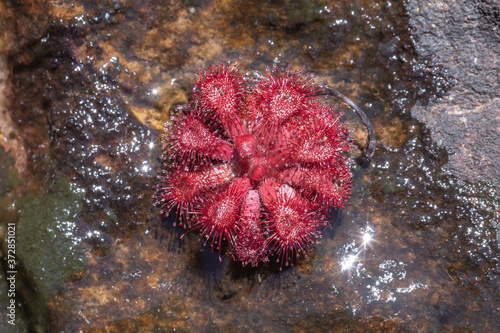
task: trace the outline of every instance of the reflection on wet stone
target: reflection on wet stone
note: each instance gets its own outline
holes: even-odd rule
[[[12,66],[6,95],[10,112],[0,112],[0,215],[7,218],[0,223],[1,247],[5,249],[5,223],[14,221],[18,227],[18,302],[19,326],[35,332],[84,331],[228,331],[368,331],[381,332],[500,331],[500,262],[498,188],[487,180],[470,183],[449,162],[453,157],[440,142],[435,142],[435,127],[429,128],[410,117],[410,110],[426,123],[435,124],[441,119],[432,112],[424,117],[418,112],[441,104],[447,93],[463,83],[454,66],[448,66],[440,52],[437,60],[421,50],[432,50],[431,44],[415,44],[415,35],[410,34],[410,25],[419,28],[414,15],[415,4],[426,1],[399,2],[358,0],[353,2],[307,1],[249,2],[195,1],[114,1],[24,2],[0,4],[0,23],[9,39],[0,39],[1,58]],[[364,109],[374,126],[378,145],[370,167],[354,167],[353,195],[345,210],[332,215],[333,227],[327,228],[313,253],[282,273],[272,262],[255,268],[243,267],[201,245],[195,232],[178,239],[185,231],[172,226],[175,217],[162,218],[150,198],[160,169],[161,133],[172,106],[188,98],[197,71],[241,54],[244,67],[265,70],[264,66],[273,62],[312,71],[323,81],[348,96]],[[337,105],[352,128],[356,145],[364,144],[365,130],[346,106]],[[489,26],[495,7],[474,12],[482,27]],[[443,25],[438,16],[432,24]]]

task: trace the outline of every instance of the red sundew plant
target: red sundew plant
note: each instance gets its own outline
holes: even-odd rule
[[[329,105],[320,101],[319,95],[323,94],[325,87],[315,83],[313,76],[276,67],[267,70],[263,76],[251,79],[241,71],[239,66],[228,61],[201,71],[193,89],[192,98],[166,127],[163,148],[163,158],[168,166],[161,176],[156,193],[156,204],[161,205],[163,215],[176,208],[178,222],[190,230],[199,230],[202,238],[220,253],[222,244],[226,242],[234,259],[255,266],[273,256],[286,265],[292,264],[301,253],[309,251],[320,237],[321,228],[329,223],[327,216],[331,208],[343,208],[351,193],[350,161],[345,155],[353,143],[349,131],[341,124],[340,117]]]

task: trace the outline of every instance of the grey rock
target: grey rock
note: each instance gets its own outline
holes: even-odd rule
[[[500,43],[500,4],[493,0],[459,0],[453,1],[413,0],[404,4],[410,16],[410,24],[414,30],[415,46],[420,56],[431,58],[436,65],[441,65],[453,79],[454,85],[443,97],[428,105],[418,104],[411,110],[412,114],[430,128],[433,138],[442,146],[446,147],[450,153],[448,166],[453,173],[461,179],[473,181],[483,180],[498,186],[500,177],[500,85],[499,75]]]

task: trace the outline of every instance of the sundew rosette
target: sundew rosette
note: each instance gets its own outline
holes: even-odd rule
[[[329,223],[328,214],[332,208],[343,208],[351,193],[350,161],[345,155],[353,143],[350,134],[332,108],[319,99],[324,86],[315,83],[313,76],[274,67],[257,79],[249,79],[236,63],[213,65],[200,73],[192,92],[192,97],[166,127],[163,146],[163,157],[166,165],[155,195],[156,203],[162,207],[162,213],[167,215],[174,209],[179,223],[189,230],[199,230],[200,237],[220,253],[225,242],[233,259],[254,266],[273,258],[286,265],[293,264],[295,258],[312,249],[320,236],[322,228]]]

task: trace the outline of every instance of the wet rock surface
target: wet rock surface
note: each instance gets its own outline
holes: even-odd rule
[[[463,179],[488,181],[499,187],[500,149],[498,145],[500,138],[500,81],[499,77],[500,63],[500,30],[499,25],[500,5],[494,1],[477,1],[471,0],[449,1],[416,1],[405,2],[410,18],[410,25],[414,28],[415,46],[419,55],[431,57],[433,63],[442,65],[450,76],[453,86],[439,101],[425,105],[419,103],[412,110],[412,114],[430,128],[434,139],[443,147],[447,147],[450,153],[449,166],[453,173]]]
[[[110,1],[93,2],[21,1],[2,7],[4,26],[11,27],[8,42],[2,42],[2,55],[9,63],[8,122],[1,123],[0,204],[2,253],[5,259],[6,223],[11,222],[18,226],[18,317],[32,332],[80,331],[207,331],[317,332],[342,330],[383,332],[498,331],[500,327],[499,201],[491,181],[479,182],[456,171],[454,156],[445,151],[455,143],[436,142],[435,122],[447,115],[427,108],[444,107],[446,98],[475,84],[461,82],[462,74],[444,54],[437,62],[432,51],[442,40],[421,39],[416,48],[410,30],[423,7],[423,2],[356,1],[351,3],[315,1],[246,2],[202,1]],[[282,272],[274,261],[256,268],[243,268],[228,257],[220,258],[192,232],[179,239],[184,230],[173,227],[174,216],[163,219],[152,205],[151,195],[160,169],[160,136],[172,105],[187,99],[199,69],[227,59],[242,56],[244,69],[261,71],[275,63],[313,71],[322,80],[356,101],[372,120],[379,145],[368,168],[353,167],[353,195],[344,211],[332,215],[332,223],[312,254]],[[337,107],[351,123],[357,144],[363,145],[366,133],[347,107],[341,104]],[[481,1],[477,24],[486,28],[496,14],[494,4]],[[494,148],[469,140],[470,149],[483,149],[487,159],[495,154]],[[476,93],[489,108],[488,90],[496,84],[492,79],[485,91]],[[420,118],[418,110],[430,110],[428,118]],[[426,127],[410,116],[410,111],[425,122]],[[450,29],[461,25],[453,21],[445,25]]]

